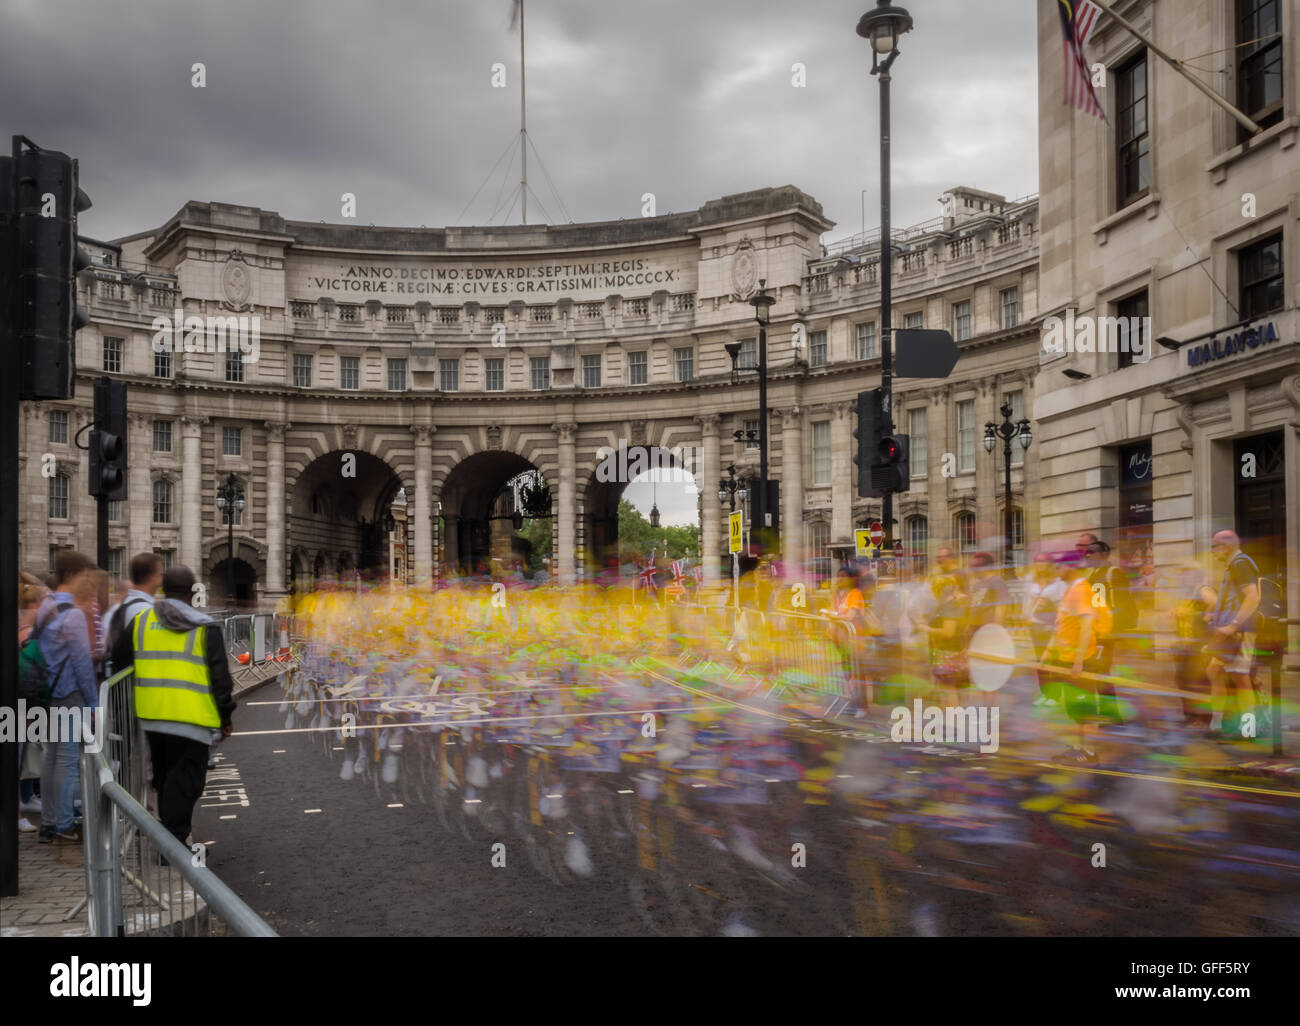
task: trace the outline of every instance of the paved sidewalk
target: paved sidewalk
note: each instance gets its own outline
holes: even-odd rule
[[[19,833],[18,855],[19,865],[19,895],[0,899],[0,937],[72,937],[89,936],[88,915],[84,905],[70,919],[68,915],[85,897],[85,860],[83,844],[61,842],[39,844],[37,831]],[[38,825],[39,815],[29,813],[26,818]]]

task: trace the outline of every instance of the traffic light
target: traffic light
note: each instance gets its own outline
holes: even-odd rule
[[[108,500],[117,500],[125,497],[127,462],[127,418],[125,382],[102,377],[94,384],[94,427],[91,433],[89,468],[89,490],[91,495]]]
[[[857,469],[859,497],[880,497],[883,493],[875,486],[872,470],[878,459],[877,447],[881,429],[882,389],[860,391],[857,400],[856,424],[853,435],[856,442],[854,460]]]
[[[22,399],[65,399],[74,396],[75,331],[89,322],[89,314],[76,303],[76,273],[91,264],[88,256],[77,244],[77,214],[92,204],[78,186],[78,163],[64,153],[41,149],[22,136],[14,136],[11,170],[17,229],[16,271],[18,276],[17,332],[20,355],[20,395]]]
[[[907,491],[910,486],[909,435],[883,435],[877,443],[877,460],[873,470],[873,482],[879,491],[887,491],[895,493]]]

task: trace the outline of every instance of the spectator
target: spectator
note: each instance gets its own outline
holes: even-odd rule
[[[54,574],[55,587],[39,608],[35,622],[42,654],[50,671],[51,695],[49,723],[61,719],[64,724],[78,723],[85,711],[96,708],[98,696],[90,639],[91,627],[76,600],[78,596],[85,602],[97,588],[96,571],[88,557],[68,549],[57,555]],[[46,739],[44,764],[41,778],[42,820],[39,841],[79,842],[82,836],[76,821],[75,804],[80,782],[80,737],[50,737]]]
[[[106,614],[106,646],[110,656],[124,631],[128,633],[138,615],[153,604],[156,592],[161,588],[163,576],[163,563],[161,557],[152,552],[143,552],[132,557],[129,568],[131,586],[122,601]]]
[[[20,832],[30,832],[38,829],[22,814],[29,812],[40,814],[42,810],[41,801],[36,792],[44,760],[43,744],[36,741],[23,741],[20,732],[18,743],[18,758],[20,785],[18,828]],[[18,640],[20,648],[30,637],[38,611],[47,591],[36,576],[21,571],[18,584],[19,608]]]
[[[194,807],[205,786],[209,744],[232,733],[231,718],[235,706],[221,626],[190,605],[195,577],[188,567],[174,566],[163,573],[163,597],[136,617],[132,631],[122,633],[112,654],[115,667],[134,666],[136,711],[148,739],[161,823],[183,844],[187,843]]]
[[[1214,561],[1226,568],[1213,610],[1203,615],[1211,627],[1207,673],[1211,682],[1212,704],[1210,735],[1216,739],[1238,731],[1242,714],[1255,711],[1255,696],[1252,682],[1256,623],[1255,613],[1260,601],[1259,581],[1260,571],[1253,559],[1241,550],[1239,537],[1235,532],[1225,530],[1213,535],[1211,548]],[[1229,705],[1229,687],[1236,692],[1237,729],[1225,731],[1223,717]]]

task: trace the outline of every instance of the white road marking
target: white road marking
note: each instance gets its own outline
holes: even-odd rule
[[[308,809],[304,810],[304,814],[320,813],[324,810],[317,808],[313,809]]]
[[[232,820],[237,818],[237,816],[233,814],[228,815],[223,815],[218,818],[224,820]]]

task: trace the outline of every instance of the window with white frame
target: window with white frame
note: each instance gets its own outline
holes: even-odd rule
[[[157,549],[153,552],[162,560],[162,569],[165,570],[169,569],[173,566],[175,558],[175,549]]]
[[[905,527],[906,551],[911,557],[914,570],[923,571],[927,560],[928,550],[928,518],[919,514],[906,518]]]
[[[441,390],[447,392],[454,392],[459,390],[459,359],[440,359],[439,363],[440,381]]]
[[[822,421],[811,424],[812,440],[813,483],[816,486],[827,485],[831,484],[831,425],[829,421]]]
[[[123,498],[116,500],[109,500],[108,505],[108,516],[110,523],[121,523],[124,510],[126,504]]]
[[[676,380],[680,382],[687,382],[693,380],[693,349],[688,347],[674,349]]]
[[[407,387],[407,360],[403,358],[387,359],[387,387],[389,391],[405,391]]]
[[[644,351],[628,353],[629,385],[643,385],[648,383],[648,354]]]
[[[486,358],[485,363],[485,391],[504,391],[504,358]]]
[[[293,354],[293,383],[295,387],[302,388],[310,387],[312,383],[312,356],[308,354]]]
[[[122,565],[123,551],[121,548],[109,549],[108,556],[108,564],[106,569],[110,577],[114,579],[120,579],[122,575]]]
[[[825,551],[830,542],[830,524],[825,521],[815,521],[808,525],[808,545],[812,558],[816,559],[825,555]]]
[[[123,338],[105,336],[103,340],[102,353],[102,371],[109,373],[120,373],[122,369]]]
[[[360,357],[340,357],[340,388],[346,390],[359,390],[359,371]]]
[[[242,428],[229,426],[222,426],[222,455],[237,457],[242,456]]]
[[[66,444],[68,440],[68,429],[69,419],[67,410],[52,410],[49,414],[49,420],[48,425],[49,429],[48,440],[50,444]]]
[[[752,338],[741,340],[741,348],[739,352],[736,365],[738,369],[757,369],[758,365],[757,339]]]
[[[590,354],[582,356],[583,388],[597,388],[601,387],[602,363],[602,358],[600,354]]]
[[[958,341],[969,339],[972,333],[971,320],[971,302],[967,300],[954,304],[953,309],[954,339]]]
[[[904,327],[908,329],[919,329],[923,328],[923,312],[915,312],[905,314]]]
[[[160,479],[153,482],[153,501],[152,522],[156,524],[170,524],[172,520],[172,483],[165,479]]]
[[[49,478],[48,494],[49,500],[49,518],[54,519],[67,519],[69,512],[69,478],[61,473]]]
[[[154,420],[152,427],[153,443],[152,447],[154,452],[169,453],[173,451],[173,422],[166,420]]]
[[[954,543],[961,553],[968,554],[975,552],[977,544],[976,519],[974,512],[964,511],[957,514],[954,518]]]
[[[242,352],[237,349],[227,350],[225,365],[225,381],[238,383],[244,381],[244,364]]]
[[[550,371],[550,357],[531,357],[530,362],[530,378],[532,390],[548,390],[551,384]]]
[[[760,447],[760,419],[743,420],[744,442],[745,449],[757,451]]]
[[[1017,286],[1000,291],[1001,309],[1001,321],[1003,329],[1010,329],[1016,327],[1019,322],[1019,290]]]
[[[956,415],[958,462],[958,470],[962,472],[973,471],[975,467],[975,399],[960,400],[956,405]]]
[[[908,409],[907,416],[909,441],[908,450],[910,473],[912,477],[925,477],[928,473],[928,412],[925,407]]]
[[[810,346],[810,365],[814,367],[826,366],[828,362],[827,341],[827,331],[816,331],[809,334]]]
[[[876,325],[874,321],[857,325],[857,348],[859,360],[870,360],[878,358],[876,331]]]
[[[154,352],[154,363],[153,376],[159,378],[171,378],[173,374],[173,357],[170,351]]]

